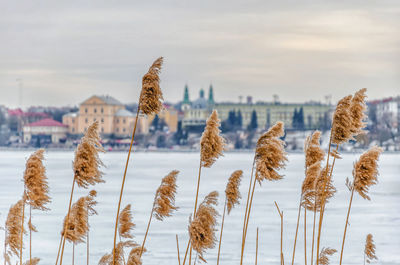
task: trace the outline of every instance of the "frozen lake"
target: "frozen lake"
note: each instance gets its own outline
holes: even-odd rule
[[[175,233],[179,235],[181,252],[184,252],[187,241],[187,228],[189,214],[193,211],[196,178],[198,173],[199,155],[195,153],[134,153],[129,167],[123,202],[123,206],[131,202],[136,226],[134,233],[137,241],[141,243],[153,201],[154,192],[160,183],[161,178],[174,169],[179,169],[177,203],[179,211],[163,222],[153,221],[146,246],[149,251],[143,255],[143,264],[149,265],[162,264],[177,264]],[[363,252],[366,234],[372,233],[377,247],[378,264],[400,264],[400,154],[385,154],[381,157],[379,183],[371,189],[371,201],[366,201],[356,194],[354,198],[344,256],[344,264],[363,264]],[[290,154],[286,169],[282,171],[286,178],[278,182],[264,182],[262,187],[257,185],[249,228],[246,249],[245,264],[254,264],[256,226],[259,226],[259,264],[279,264],[280,221],[274,204],[276,200],[284,214],[284,251],[286,264],[290,263],[292,250],[300,188],[304,175],[304,156],[300,154]],[[62,222],[66,213],[73,174],[71,167],[74,153],[50,151],[45,154],[46,159],[45,163],[50,184],[52,201],[49,212],[33,211],[33,222],[40,232],[33,234],[33,255],[42,258],[41,264],[54,264],[56,256]],[[96,264],[101,256],[112,249],[115,214],[126,154],[113,152],[102,155],[102,159],[107,166],[104,170],[106,183],[94,187],[98,192],[98,215],[90,218],[91,264]],[[340,252],[341,241],[349,198],[350,194],[344,184],[346,176],[352,178],[351,172],[353,163],[359,154],[345,154],[335,167],[334,180],[338,192],[327,206],[321,245],[336,248]],[[241,187],[242,197],[246,197],[252,158],[252,153],[227,153],[210,169],[203,169],[200,191],[200,201],[209,191],[216,190],[221,193],[219,210],[222,215],[224,190],[228,178],[234,170],[241,169],[245,172]],[[0,151],[0,175],[2,179],[0,206],[0,222],[3,227],[9,206],[19,199],[23,191],[22,176],[26,160],[30,153],[25,151]],[[239,264],[241,235],[245,200],[225,218],[221,264]],[[86,244],[81,244],[76,247],[75,265],[86,264]],[[303,233],[301,228],[297,247],[295,264],[304,264]],[[215,264],[217,249],[212,249],[205,256],[209,264]],[[72,246],[66,243],[65,264],[70,264]],[[74,201],[80,196],[85,195],[89,192],[78,188]],[[331,264],[338,264],[339,256],[338,252],[331,259]],[[0,231],[0,248],[3,252],[3,232]],[[310,224],[313,220],[310,212],[307,216]],[[311,226],[309,226],[308,243],[311,238]],[[24,261],[29,257],[25,248]]]

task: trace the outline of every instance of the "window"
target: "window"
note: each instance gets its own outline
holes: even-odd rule
[[[101,107],[101,113],[105,112],[104,111],[103,107],[102,109]]]
[[[104,128],[102,126],[101,128],[101,132],[104,132]]]
[[[94,117],[93,122],[96,122],[96,118],[95,119]]]
[[[102,117],[101,119],[101,123],[104,123],[104,119]]]
[[[117,117],[116,122],[119,123],[119,119]]]
[[[88,123],[88,119],[86,117],[85,122],[86,123]]]
[[[94,113],[97,113],[97,109],[95,107],[94,109]]]
[[[72,132],[75,132],[75,128],[72,128]]]
[[[127,131],[125,130],[127,129],[123,128],[123,132]]]
[[[126,119],[123,119],[123,123],[125,124],[126,123]]]

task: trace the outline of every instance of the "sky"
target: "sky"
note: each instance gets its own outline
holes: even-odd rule
[[[239,101],[239,96],[252,96],[254,101],[272,101],[274,95],[278,95],[281,102],[325,101],[325,96],[330,95],[334,101],[363,87],[367,87],[369,98],[374,99],[400,95],[400,2],[396,0],[339,0],[335,1],[319,0],[243,1],[207,0],[111,1],[107,0],[85,1],[23,1],[0,1],[0,104],[13,107],[22,102],[22,106],[75,106],[92,95],[111,95],[125,103],[136,102],[141,88],[141,79],[153,61],[160,56],[164,56],[165,60],[161,76],[161,85],[165,100],[175,102],[182,99],[185,84],[189,85],[190,99],[196,99],[200,88],[207,89],[212,83],[216,101]]]

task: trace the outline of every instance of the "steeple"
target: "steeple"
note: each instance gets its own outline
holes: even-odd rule
[[[186,83],[184,90],[184,96],[182,104],[190,104],[189,95],[188,87]]]
[[[202,87],[200,90],[200,98],[204,98],[204,90]]]
[[[214,100],[213,92],[213,88],[212,83],[209,88],[209,95],[208,102],[209,104],[213,104],[215,103]]]

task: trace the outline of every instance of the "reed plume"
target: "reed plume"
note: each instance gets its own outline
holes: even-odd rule
[[[336,249],[328,248],[322,248],[322,249],[319,255],[319,264],[324,265],[329,265],[329,256],[331,256],[337,252],[337,250]]]
[[[205,260],[203,256],[206,250],[215,247],[216,242],[215,227],[217,223],[217,219],[218,213],[215,207],[217,205],[218,193],[219,192],[213,191],[206,196],[202,203],[200,203],[197,211],[195,216],[189,223],[189,233],[191,246],[196,250],[201,260]]]
[[[127,264],[128,265],[142,265],[141,254],[144,250],[141,247],[137,246],[138,247],[133,247],[130,252],[128,257]]]
[[[239,200],[241,197],[239,186],[243,175],[243,171],[241,170],[235,170],[231,175],[226,186],[225,193],[225,203],[223,212],[222,219],[220,234],[218,249],[217,261],[217,265],[219,264],[221,248],[224,223],[226,210],[228,210],[228,214],[230,214],[230,212],[235,205],[239,204]]]
[[[64,218],[63,229],[61,233],[68,241],[74,244],[85,242],[85,237],[87,234],[89,228],[88,223],[88,215],[87,200],[87,196],[79,198],[72,206],[70,214]]]
[[[382,148],[375,146],[366,152],[362,154],[360,158],[354,165],[353,173],[354,181],[353,185],[355,190],[359,193],[359,195],[365,199],[370,200],[370,198],[368,195],[369,187],[377,183],[378,170],[378,166],[377,164],[379,156],[382,152]]]
[[[201,147],[201,160],[202,166],[208,168],[212,166],[219,156],[222,156],[222,152],[224,148],[225,144],[224,138],[220,136],[220,121],[216,110],[215,109],[207,120],[205,129],[202,135],[200,143]]]
[[[143,77],[142,82],[142,88],[140,96],[140,109],[144,114],[149,115],[160,112],[162,108],[162,103],[163,97],[162,92],[160,86],[160,80],[159,76],[163,62],[163,57],[159,57],[151,66],[148,71]]]
[[[74,175],[76,183],[80,187],[87,188],[91,185],[104,182],[102,178],[103,174],[99,168],[104,165],[99,156],[99,152],[105,152],[101,144],[101,140],[98,131],[99,122],[97,121],[89,126],[85,134],[77,148],[75,154],[75,158],[73,164]]]
[[[46,170],[43,164],[44,154],[45,149],[39,149],[31,155],[28,159],[26,163],[26,167],[23,178],[24,180],[25,190],[28,200],[28,204],[34,209],[45,210],[49,210],[46,206],[51,200],[49,194],[49,188],[47,179],[46,174]]]
[[[353,124],[352,115],[350,111],[351,102],[353,96],[349,95],[340,100],[337,105],[336,109],[333,116],[331,138],[332,143],[339,145],[348,141],[352,137],[354,129],[353,128]]]
[[[260,137],[258,141],[256,146],[255,157],[256,169],[255,176],[257,181],[261,184],[264,179],[272,181],[282,179],[282,176],[278,174],[278,170],[285,167],[285,161],[287,161],[287,155],[284,149],[284,142],[278,138],[284,136],[284,126],[283,122],[278,122]]]
[[[35,265],[39,264],[39,263],[41,259],[36,257],[31,259],[23,263],[23,265]]]
[[[120,241],[120,242],[116,244],[116,248],[110,253],[103,255],[99,261],[98,265],[110,265],[114,264],[119,265],[125,265],[125,256],[124,258],[125,252],[125,248],[130,248],[128,247],[136,248],[140,248],[137,243],[131,240],[126,240],[128,241]]]
[[[278,122],[265,133],[261,135],[257,142],[250,180],[249,190],[247,198],[244,220],[242,238],[241,260],[240,265],[242,265],[248,225],[253,200],[256,181],[261,185],[263,180],[268,180],[270,181],[279,180],[283,178],[277,171],[285,167],[285,163],[287,160],[287,155],[284,149],[284,142],[278,138],[284,136],[284,126],[283,122]],[[253,182],[253,172],[255,169],[255,177]]]
[[[367,88],[363,88],[356,92],[352,98],[349,111],[350,111],[352,121],[351,132],[354,136],[363,132],[362,129],[367,125],[364,121],[367,117],[365,113],[365,112],[367,108],[365,100],[367,96],[366,95]]]
[[[147,73],[143,76],[142,83],[142,88],[137,109],[134,126],[126,162],[123,176],[121,186],[120,194],[117,208],[117,212],[115,220],[114,234],[113,247],[113,253],[116,248],[118,225],[121,203],[123,194],[127,171],[130,159],[130,157],[137,127],[139,114],[140,111],[147,115],[155,114],[159,113],[162,108],[162,92],[159,85],[160,81],[159,75],[163,61],[163,57],[160,57],[155,61],[149,69]]]
[[[379,147],[375,146],[362,154],[359,159],[354,165],[353,170],[353,182],[349,184],[348,179],[346,185],[350,187],[351,193],[350,200],[348,208],[342,243],[340,258],[340,265],[342,264],[343,255],[344,247],[350,212],[352,204],[353,199],[354,191],[357,191],[361,197],[365,199],[370,200],[368,193],[369,191],[369,187],[377,183],[378,169],[378,164],[377,164],[379,157],[383,150]]]
[[[376,249],[373,239],[373,238],[372,234],[368,234],[366,238],[366,240],[364,252],[364,265],[366,261],[369,264],[370,263],[375,259],[376,260],[378,259],[375,253]]]
[[[20,249],[22,245],[22,238],[24,233],[26,233],[25,229],[21,225],[21,223],[24,223],[23,216],[23,209],[25,201],[22,199],[15,204],[11,206],[7,217],[5,226],[6,232],[6,236],[5,240],[6,242],[6,247],[8,247],[13,254],[20,258]]]
[[[243,171],[241,170],[235,170],[231,175],[226,186],[225,192],[226,198],[226,205],[228,213],[229,214],[232,209],[235,205],[239,204],[239,200],[241,197],[239,186],[243,175]]]
[[[132,217],[131,204],[128,204],[121,212],[119,218],[119,225],[118,230],[120,237],[125,238],[133,238],[132,231],[135,226],[135,225],[132,220]]]
[[[173,169],[168,175],[163,178],[159,187],[156,192],[154,203],[154,217],[161,221],[165,218],[171,216],[172,212],[178,209],[175,205],[175,199],[177,188],[176,182],[179,171]]]

